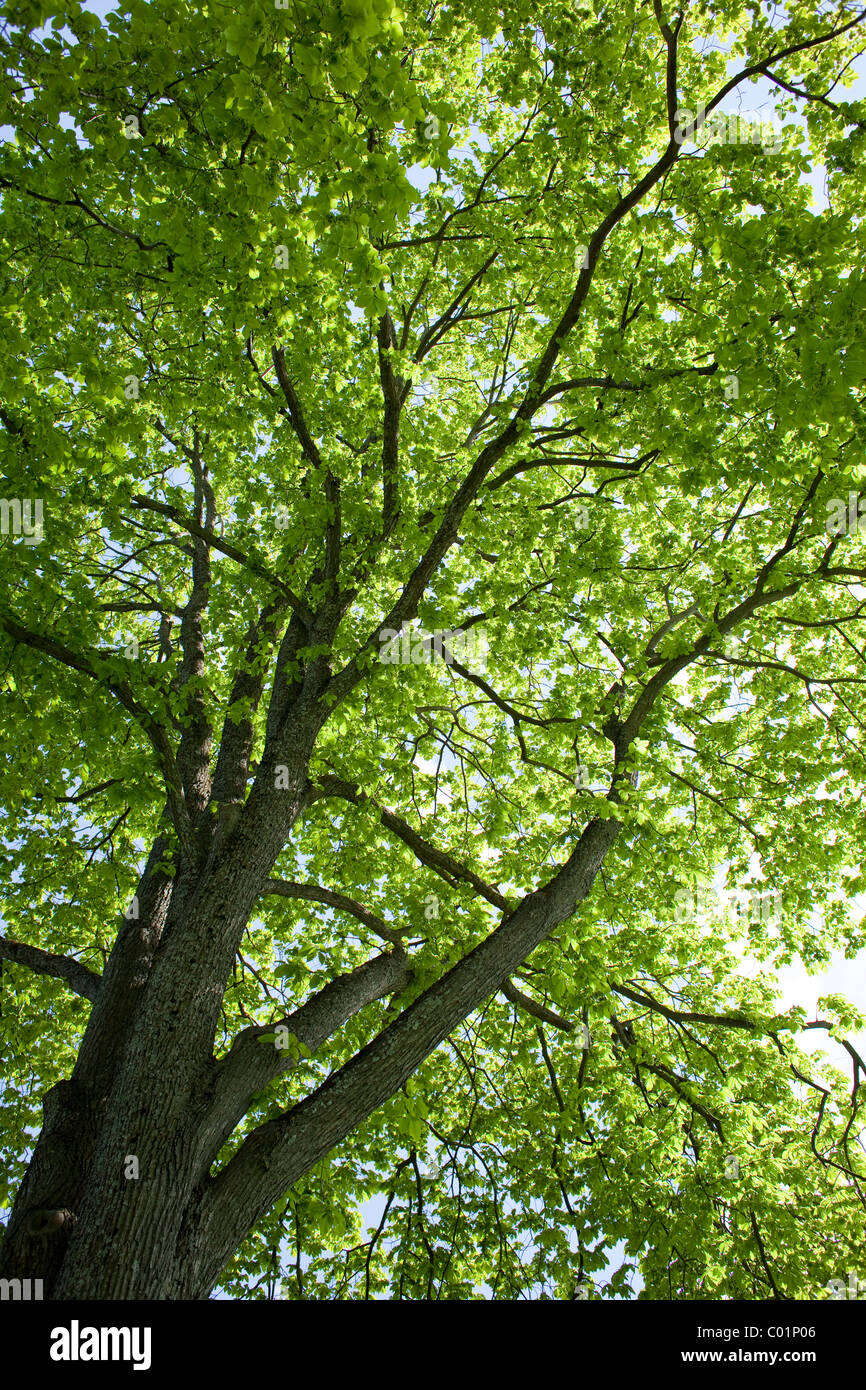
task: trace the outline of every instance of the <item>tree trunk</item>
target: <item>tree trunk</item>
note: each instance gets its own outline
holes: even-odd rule
[[[297,757],[290,793],[280,792],[278,827],[266,782],[258,783],[237,829],[195,890],[184,892],[185,920],[174,921],[163,880],[153,873],[157,846],[141,883],[150,916],[122,931],[97,997],[72,1081],[58,1083],[45,1098],[46,1122],[13,1212],[2,1251],[2,1277],[43,1278],[47,1296],[56,1299],[206,1299],[228,1259],[256,1222],[284,1192],[394,1092],[460,1021],[487,998],[587,893],[619,826],[615,820],[592,822],[550,886],[527,897],[497,929],[326,1083],[284,1117],[258,1127],[215,1178],[209,1173],[221,1146],[246,1113],[253,1095],[293,1063],[290,1057],[258,1041],[265,1028],[245,1029],[224,1058],[213,1059],[212,1046],[224,984],[238,943],[292,823],[308,797],[304,758]],[[410,977],[407,958],[399,946],[329,984],[284,1022],[312,1052],[364,1004],[405,987]],[[72,1210],[76,1222],[47,1237],[28,1233],[35,1209]],[[135,1159],[138,1176],[127,1176]]]

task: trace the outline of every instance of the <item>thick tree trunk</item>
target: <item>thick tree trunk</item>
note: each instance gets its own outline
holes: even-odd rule
[[[118,938],[118,967],[106,971],[76,1067],[100,1082],[96,1088],[75,1080],[59,1083],[45,1099],[46,1123],[13,1213],[2,1254],[5,1277],[42,1277],[52,1299],[206,1299],[226,1262],[254,1224],[285,1191],[396,1090],[459,1022],[481,1004],[586,895],[619,828],[615,820],[591,822],[566,863],[546,888],[531,895],[486,939],[315,1093],[280,1119],[258,1127],[216,1178],[209,1174],[220,1148],[247,1111],[252,1096],[293,1061],[258,1040],[265,1028],[247,1029],[219,1062],[211,1051],[224,986],[238,942],[293,822],[307,799],[306,758],[298,747],[290,786],[274,807],[268,777],[257,783],[240,823],[194,892],[185,893],[183,922],[169,910],[162,933],[155,925],[167,902],[164,883],[143,879],[153,913],[146,928],[137,924]],[[313,1051],[359,1008],[407,985],[410,966],[399,947],[332,983],[285,1020],[290,1031]],[[35,1207],[68,1207],[75,1213],[75,1225],[50,1238],[29,1236],[26,1219]],[[124,982],[112,1025],[105,1007],[117,980]],[[139,1176],[126,1176],[134,1158]]]
[[[307,764],[323,714],[308,708],[282,741],[284,749],[265,760],[237,826],[183,900],[181,921],[171,911],[145,994],[133,1021],[89,1170],[87,1186],[54,1295],[59,1298],[163,1298],[172,1276],[178,1233],[193,1188],[200,1179],[198,1130],[207,1123],[217,1077],[212,1051],[225,985],[247,923],[308,794]],[[134,1157],[140,1177],[126,1178],[124,1169]],[[286,767],[277,790],[276,766]]]
[[[39,1213],[65,1211],[75,1215],[81,1210],[94,1148],[104,1118],[128,1028],[150,975],[153,957],[165,924],[171,898],[171,880],[154,868],[167,850],[167,842],[159,836],[153,847],[136,893],[138,916],[122,925],[96,994],[71,1079],[59,1082],[46,1093],[43,1102],[44,1123],[29,1166],[16,1197],[0,1250],[0,1278],[41,1278],[50,1297],[63,1263],[72,1227],[67,1221],[53,1225],[44,1234],[32,1235],[32,1227],[48,1225]]]
[[[0,1277],[41,1277],[49,1297],[87,1297],[88,1279],[99,1269],[105,1289],[98,1297],[157,1296],[127,1294],[124,1247],[139,1250],[139,1260],[149,1267],[166,1260],[192,1179],[186,1152],[196,1153],[195,1131],[205,1111],[213,1064],[211,1054],[225,984],[252,910],[308,794],[308,759],[325,715],[314,697],[295,702],[291,727],[284,727],[263,764],[235,830],[214,853],[213,822],[202,816],[197,862],[182,862],[174,881],[154,869],[167,849],[162,838],[155,842],[138,891],[138,919],[123,924],[100,986],[71,1079],[52,1088],[45,1099],[45,1124],[12,1211],[0,1253]],[[67,1208],[76,1218],[51,1237],[29,1234],[37,1212]],[[136,1156],[141,1178],[125,1179],[126,1158]],[[155,1223],[153,1201],[167,1217]],[[274,768],[286,767],[279,790]]]

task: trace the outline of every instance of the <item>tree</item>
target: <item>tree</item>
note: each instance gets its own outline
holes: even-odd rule
[[[196,6],[127,0],[102,21],[73,2],[22,0],[6,9],[6,139],[0,155],[4,272],[2,631],[4,800],[3,1050],[17,1074],[1,1109],[10,1163],[0,1276],[42,1278],[51,1298],[204,1299],[218,1282],[233,1296],[264,1296],[290,1255],[289,1296],[435,1298],[618,1295],[638,1266],[649,1299],[823,1297],[861,1250],[866,1166],[858,1139],[865,1063],[847,1036],[863,1022],[838,995],[814,1018],[780,1006],[773,970],[797,958],[813,969],[864,944],[850,899],[863,887],[864,559],[858,524],[865,434],[861,180],[866,104],[846,98],[866,11],[800,0],[783,26],[758,3],[575,5],[306,0]],[[804,1051],[806,1029],[829,1031],[848,1050],[852,1076]],[[731,114],[760,79],[774,99],[753,122]],[[806,174],[826,170],[827,208],[814,209]],[[363,1235],[360,1204],[381,1193],[377,1231]]]

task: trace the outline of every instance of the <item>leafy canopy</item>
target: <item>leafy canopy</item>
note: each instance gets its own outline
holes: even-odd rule
[[[293,1251],[284,1291],[295,1297],[570,1297],[577,1278],[621,1297],[639,1265],[646,1298],[814,1297],[857,1262],[864,1213],[857,1082],[799,1049],[804,1011],[778,1012],[772,970],[796,958],[815,968],[864,944],[848,906],[862,879],[863,549],[857,532],[828,533],[832,499],[859,498],[864,443],[863,104],[845,92],[863,26],[850,6],[799,0],[784,23],[759,3],[597,4],[293,0],[280,6],[128,0],[102,20],[73,2],[6,5],[2,197],[2,495],[43,500],[43,539],[2,536],[4,934],[102,969],[153,838],[168,834],[167,872],[179,848],[165,809],[170,747],[203,708],[218,729],[251,718],[261,747],[268,703],[231,699],[238,669],[272,669],[274,641],[247,655],[248,632],[267,603],[316,608],[338,528],[340,584],[353,595],[326,651],[301,647],[288,676],[325,654],[336,685],[308,774],[357,787],[356,800],[317,799],[296,825],[274,875],[340,893],[405,939],[413,982],[397,1000],[374,1003],[256,1100],[241,1133],[304,1096],[497,925],[502,908],[548,882],[592,817],[616,817],[622,828],[590,896],[528,960],[509,997],[491,996],[394,1096],[261,1220],[222,1279],[230,1294],[262,1296],[283,1236]],[[263,898],[225,991],[220,1052],[247,1022],[268,1023],[371,954],[376,933],[350,909],[277,895]],[[1,1110],[10,1201],[43,1090],[71,1067],[88,1008],[56,982],[6,964],[1,1032],[12,1072]],[[481,478],[414,604],[414,630],[483,632],[487,663],[380,662],[378,633],[485,447],[507,432],[501,455]],[[779,147],[710,138],[705,127],[676,144],[674,108],[708,107],[734,73],[745,73],[723,110],[772,86]],[[211,549],[202,675],[178,680],[196,524]],[[698,910],[712,876],[731,889],[782,895],[780,912]],[[836,996],[820,1017],[839,1036],[863,1022]],[[382,1223],[371,1239],[360,1204],[385,1193]],[[827,207],[817,210],[805,175],[826,168]],[[382,816],[387,811],[436,851],[421,853]],[[626,1262],[611,1276],[607,1252],[620,1241]]]

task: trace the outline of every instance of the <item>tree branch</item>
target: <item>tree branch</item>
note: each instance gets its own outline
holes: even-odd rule
[[[144,730],[159,760],[168,794],[172,817],[184,854],[194,858],[194,842],[191,821],[185,804],[181,777],[165,729],[138,700],[126,680],[115,680],[99,672],[88,657],[80,655],[56,640],[31,631],[9,617],[0,615],[0,627],[16,641],[51,656],[63,664],[88,676],[107,688],[134,717]]]
[[[177,508],[136,494],[130,500],[130,505],[138,509],[152,511],[169,518],[192,535],[206,541],[214,549],[234,560],[276,588],[285,596],[292,608],[296,610],[309,627],[313,622],[312,614],[307,607],[278,576],[273,574],[257,560],[203,527],[194,520],[186,516]]]
[[[298,1050],[291,1047],[280,1048],[276,1045],[281,1036],[276,1030],[283,1028],[312,1054],[350,1018],[371,1002],[405,988],[411,977],[409,961],[404,951],[399,948],[379,955],[352,971],[337,977],[295,1011],[271,1023],[247,1028],[236,1037],[229,1052],[217,1063],[211,1110],[203,1128],[201,1154],[205,1170],[249,1107],[253,1097],[279,1076],[298,1064]]]
[[[399,945],[410,928],[395,929],[388,927],[384,920],[375,913],[347,895],[310,883],[302,883],[270,878],[262,891],[262,896],[280,896],[291,899],[306,900],[329,906],[354,916],[383,940]]]
[[[191,686],[191,717],[184,721],[177,757],[187,806],[193,820],[205,810],[210,796],[210,753],[212,741],[212,728],[207,713],[201,684],[205,670],[203,618],[209,600],[211,581],[209,543],[200,536],[193,541],[192,588],[181,618],[180,641],[183,654],[177,684],[178,691]],[[195,520],[205,533],[212,533],[216,514],[216,503],[201,456],[199,432],[195,428],[192,449],[186,449],[193,475]]]
[[[101,984],[101,976],[73,958],[57,954],[0,936],[0,958],[25,967],[37,973],[64,980],[74,993],[95,1003]]]
[[[495,888],[487,883],[467,867],[423,838],[401,818],[389,811],[380,807],[356,787],[336,777],[327,776],[320,779],[318,786],[313,788],[308,805],[322,797],[336,796],[359,806],[370,804],[379,815],[380,823],[404,842],[420,861],[435,872],[453,887],[455,881],[467,882],[491,904],[503,911],[511,911],[513,905]]]
[[[299,398],[289,375],[285,360],[284,348],[273,347],[272,358],[279,383],[288,406],[289,418],[300,444],[304,456],[317,472],[323,465],[319,451],[308,430]]]
[[[617,820],[590,821],[566,863],[544,888],[527,895],[500,926],[415,1001],[402,1015],[312,1094],[286,1114],[255,1129],[204,1193],[197,1219],[197,1237],[201,1253],[197,1276],[204,1288],[216,1277],[239,1239],[288,1187],[398,1089],[428,1055],[475,1009],[484,1002],[549,934],[573,913],[578,902],[587,896],[608,850],[620,830]]]
[[[262,646],[269,653],[289,601],[283,596],[266,606],[255,620],[251,621],[247,634],[247,644],[243,659],[235,675],[227,710],[242,710],[240,719],[230,718],[227,712],[223,725],[211,795],[218,802],[238,802],[243,800],[247,783],[255,733],[253,718],[261,700],[270,659],[262,654]]]
[[[550,1024],[563,1031],[573,1031],[575,1025],[554,1011],[541,1004],[522,992],[508,978],[501,987],[502,994],[511,1002],[535,1018]]]
[[[379,372],[384,406],[383,421],[382,466],[383,496],[381,536],[383,540],[390,535],[398,519],[400,508],[399,469],[399,439],[400,417],[406,394],[411,383],[394,372],[389,356],[391,349],[396,346],[396,336],[390,315],[386,313],[380,320],[377,333]]]

